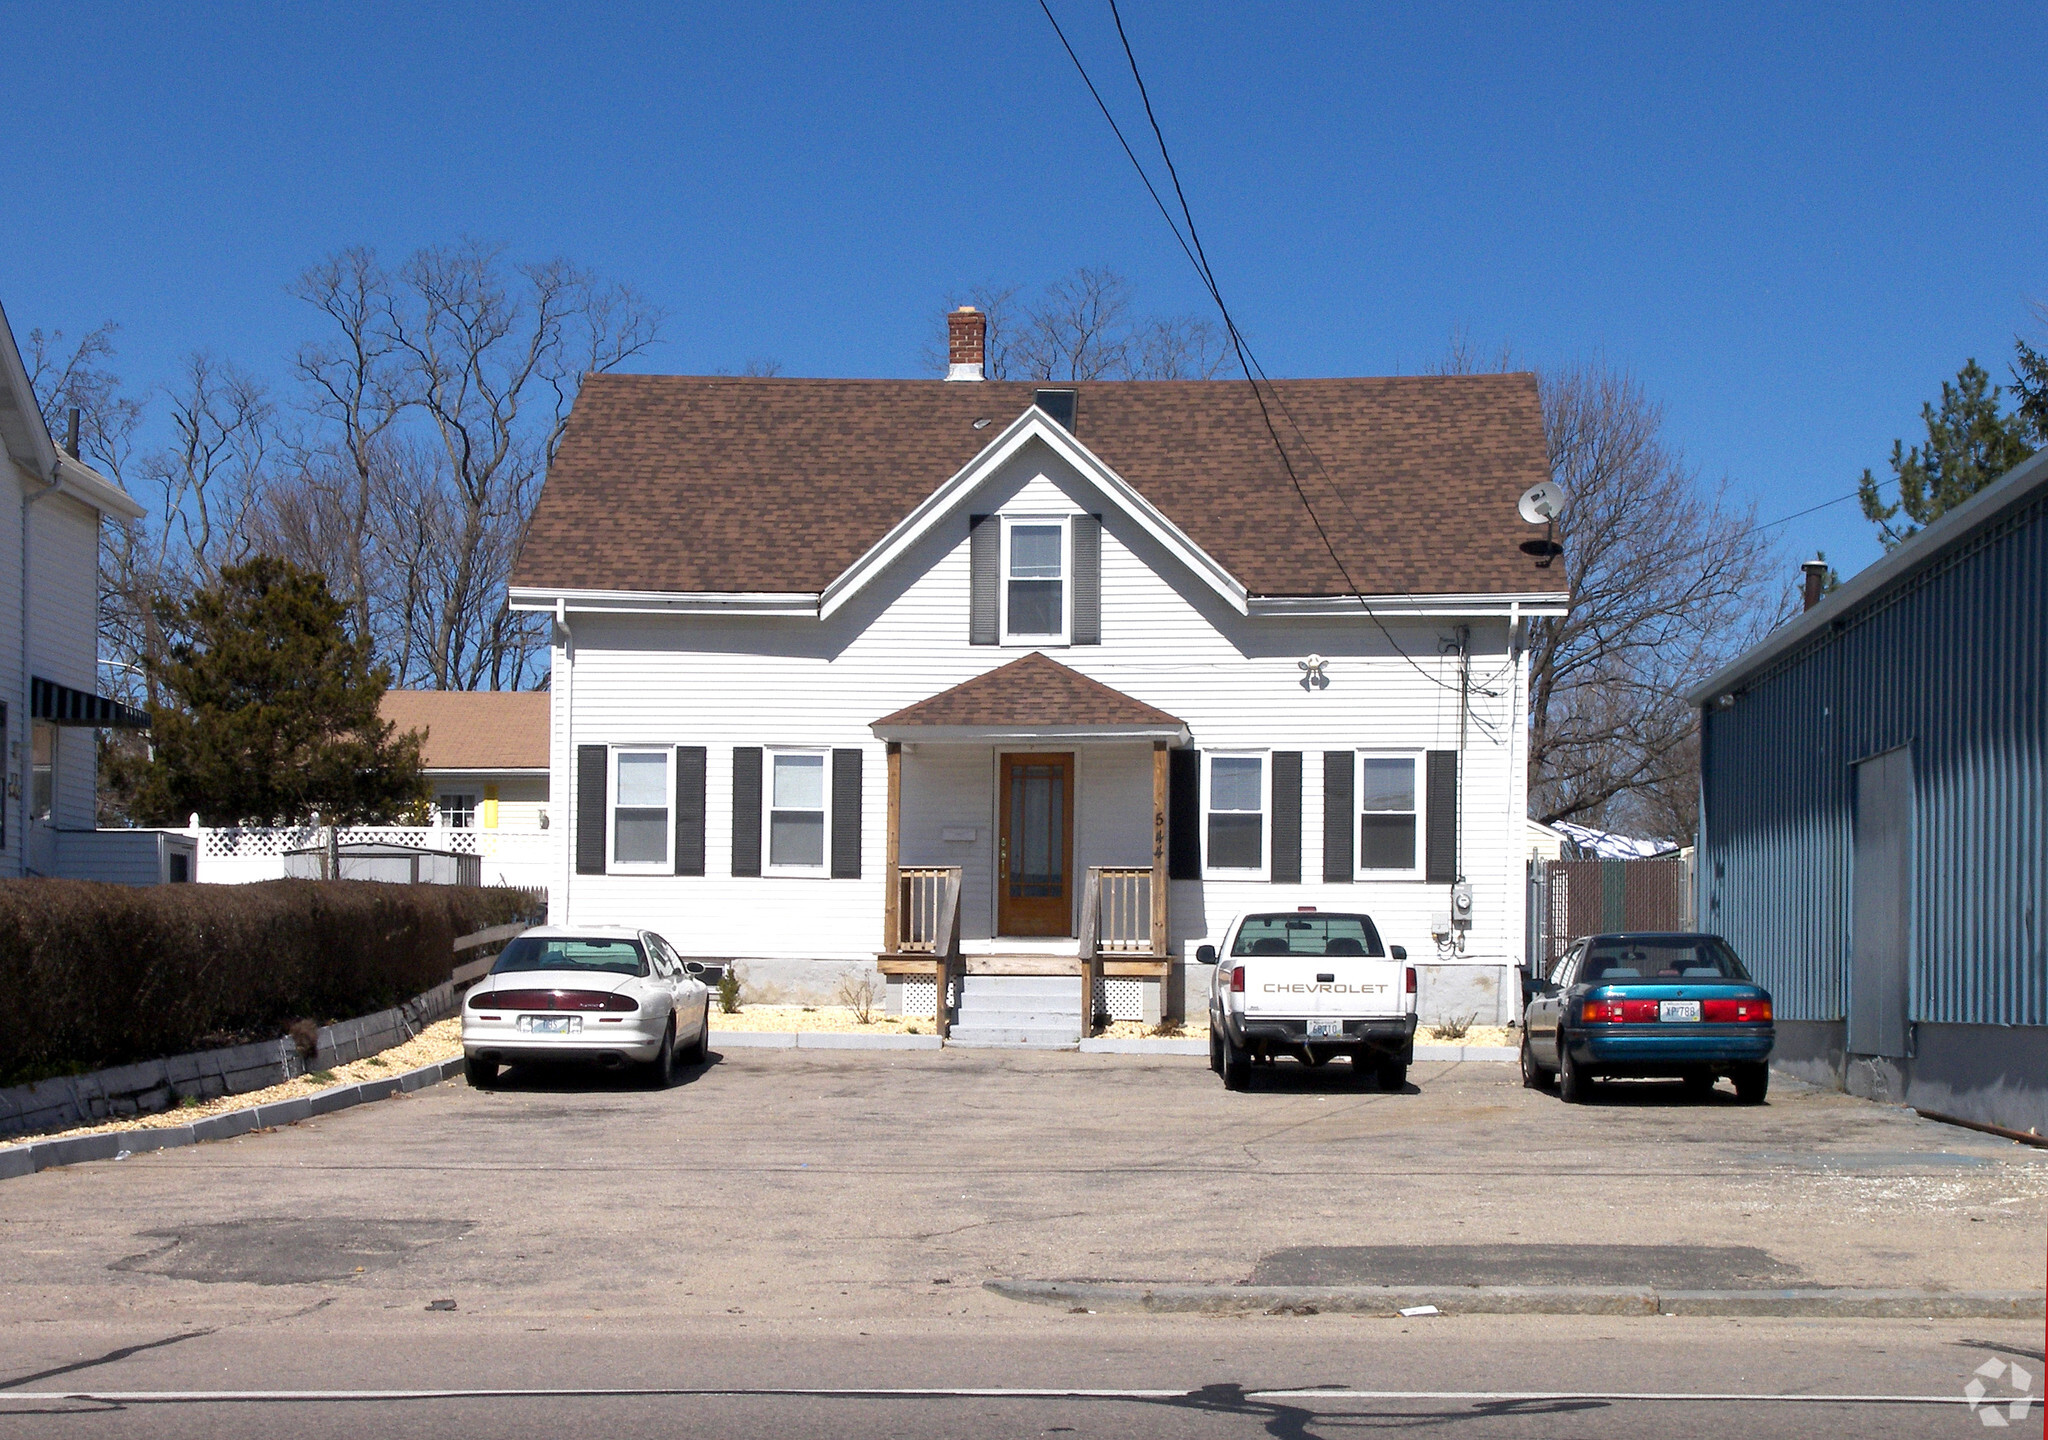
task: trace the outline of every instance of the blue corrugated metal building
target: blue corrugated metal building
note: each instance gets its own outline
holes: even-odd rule
[[[1702,817],[1698,855],[1700,925],[1728,937],[1776,999],[1780,1067],[1861,1095],[2007,1128],[2048,1133],[2048,629],[2048,452],[2009,472],[1736,660],[1688,697],[1703,710]]]

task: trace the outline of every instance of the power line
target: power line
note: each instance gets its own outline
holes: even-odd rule
[[[1288,477],[1327,553],[1361,608],[1393,650],[1424,679],[1455,693],[1461,689],[1427,670],[1406,651],[1365,599],[1363,589],[1349,571],[1308,495],[1274,422],[1259,380],[1271,382],[1246,343],[1221,294],[1149,96],[1114,0],[1110,0],[1110,11],[1187,229],[1185,237],[1129,142],[1045,0],[1040,5],[1088,89],[1218,309],[1265,426]],[[1333,489],[1327,471],[1276,391],[1273,398]]]

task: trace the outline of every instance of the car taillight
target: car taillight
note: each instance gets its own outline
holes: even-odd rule
[[[1594,1024],[1615,1023],[1656,1023],[1660,1017],[1658,1000],[1640,1000],[1620,998],[1587,1001],[1582,1010],[1582,1023]]]
[[[1703,1002],[1702,1012],[1704,1021],[1712,1023],[1763,1023],[1772,1021],[1772,1002],[1768,999],[1710,999]]]
[[[472,1010],[484,1008],[523,1011],[638,1011],[638,1002],[631,996],[613,993],[556,989],[532,989],[528,990],[503,990],[471,995],[467,1003]]]
[[[1407,967],[1405,971],[1404,984],[1404,990],[1407,995],[1417,995],[1417,973],[1413,967]]]
[[[1231,993],[1241,994],[1245,992],[1245,970],[1242,966],[1233,968],[1231,972],[1230,987]]]

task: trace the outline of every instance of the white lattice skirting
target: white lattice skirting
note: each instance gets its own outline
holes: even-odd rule
[[[936,1014],[936,982],[934,978],[905,977],[902,981],[902,1014],[907,1017],[934,1018]]]
[[[1100,1009],[1113,1020],[1141,1021],[1144,1017],[1144,982],[1138,979],[1124,978],[1104,978],[1101,983]]]

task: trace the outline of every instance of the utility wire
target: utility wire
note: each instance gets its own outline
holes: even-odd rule
[[[1444,689],[1459,693],[1460,687],[1430,672],[1410,655],[1373,610],[1341,556],[1309,497],[1273,419],[1259,380],[1272,384],[1236,325],[1221,294],[1149,96],[1115,1],[1110,0],[1110,11],[1186,226],[1185,236],[1123,132],[1045,0],[1040,5],[1094,99],[1219,311],[1233,348],[1287,476],[1326,551],[1361,608],[1393,650],[1422,677]],[[1277,392],[1273,396],[1334,492],[1336,487]]]

